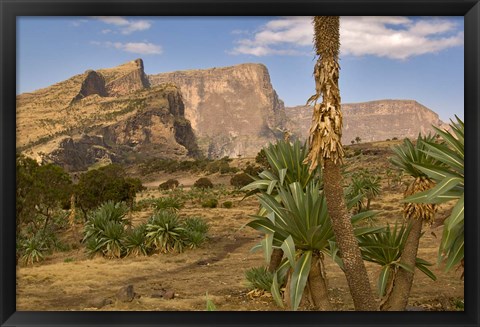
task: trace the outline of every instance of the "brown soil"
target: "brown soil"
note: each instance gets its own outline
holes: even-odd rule
[[[210,226],[208,242],[199,248],[179,253],[125,258],[121,259],[88,258],[81,245],[77,250],[55,253],[33,267],[19,266],[17,270],[17,311],[40,310],[142,310],[153,311],[176,310],[206,310],[206,293],[218,310],[256,311],[261,310],[281,310],[267,293],[251,292],[244,277],[245,270],[265,264],[262,253],[249,251],[261,240],[261,235],[253,229],[244,226],[249,220],[249,215],[255,214],[258,208],[258,201],[253,197],[242,200],[243,194],[221,196],[219,203],[229,200],[233,202],[233,208],[203,208],[197,203],[188,202],[180,212],[182,216],[202,216]],[[430,268],[437,275],[437,281],[433,281],[417,271],[408,305],[425,310],[455,310],[454,300],[464,298],[464,283],[460,278],[461,272],[453,270],[445,274],[442,267],[435,265]],[[345,276],[338,266],[327,257],[326,262],[329,296],[335,310],[353,310],[353,303],[349,294]],[[402,206],[399,202],[403,192],[402,186],[388,187],[384,177],[382,195],[372,202],[372,209],[384,209],[375,224],[393,223],[402,217]],[[419,257],[436,264],[438,247],[442,232],[442,226],[431,228],[426,226],[420,244]],[[388,164],[385,155],[374,157],[353,158],[349,161],[365,167],[383,167]],[[149,187],[140,197],[162,196],[156,187],[170,176],[158,174],[144,182]],[[127,303],[115,301],[115,295],[119,289],[132,284],[138,297]],[[375,289],[379,270],[379,265],[366,263],[372,288]],[[190,186],[199,176],[181,173],[173,176],[186,186]],[[151,211],[135,212],[133,223],[147,220]],[[176,294],[172,300],[155,296],[162,290],[172,290]],[[230,176],[211,175],[211,179],[216,183],[228,184]],[[95,305],[105,299],[114,299],[100,309]],[[441,217],[447,207],[441,209],[437,217]]]

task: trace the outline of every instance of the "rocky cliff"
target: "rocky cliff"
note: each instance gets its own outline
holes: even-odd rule
[[[114,68],[95,71],[90,70],[47,88],[34,92],[17,96],[17,149],[34,158],[59,164],[71,171],[85,170],[92,165],[103,162],[135,162],[149,157],[166,158],[185,158],[198,155],[199,151],[190,123],[184,116],[185,111],[182,96],[178,88],[170,83],[159,84],[151,88],[143,69],[143,62],[139,59]]]
[[[240,156],[255,156],[261,147],[282,135],[280,130],[284,127],[286,120],[283,103],[279,98],[272,86],[267,68],[260,64],[242,64],[237,66],[199,70],[179,71],[148,76],[151,85],[168,82],[174,83],[180,88],[185,104],[185,116],[191,123],[200,147],[204,154],[211,158],[227,156],[233,157]]]
[[[407,137],[416,138],[418,133],[427,134],[434,131],[432,125],[443,127],[448,127],[439,118],[438,114],[414,100],[379,100],[360,103],[349,103],[342,104],[342,110],[344,114],[342,140],[343,144],[349,144],[358,136],[363,142],[376,141],[382,141],[396,137],[400,139]],[[288,119],[287,129],[304,141],[308,136],[312,113],[312,107],[306,106],[298,106],[296,107],[287,107],[286,112]]]
[[[228,156],[254,157],[264,145],[284,136],[282,131],[287,130],[302,140],[308,136],[312,111],[310,107],[299,107],[285,108],[272,86],[267,68],[260,64],[243,64],[237,66],[146,75],[142,60],[138,59],[113,68],[86,71],[71,78],[43,89],[17,96],[17,149],[31,157],[60,164],[71,171],[84,170],[91,166],[105,162],[125,162],[134,163],[150,157],[183,159],[203,155],[213,158]],[[413,100],[380,100],[365,103],[343,104],[344,120],[342,141],[347,145],[358,136],[364,141],[385,140],[389,138],[416,137],[419,132],[426,133],[432,130],[431,125],[444,126],[436,113]]]

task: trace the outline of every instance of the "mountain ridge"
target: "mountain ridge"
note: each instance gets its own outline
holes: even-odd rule
[[[304,106],[286,107],[273,87],[267,67],[263,64],[247,63],[231,66],[151,74],[145,74],[143,59],[136,59],[115,67],[90,70],[36,91],[17,95],[17,149],[40,161],[48,161],[63,165],[71,170],[81,170],[101,161],[122,162],[133,162],[150,157],[186,159],[203,155],[212,159],[228,156],[254,157],[263,146],[282,137],[286,130],[299,139],[306,139],[311,121],[311,107]],[[415,137],[419,132],[426,133],[433,130],[430,125],[445,126],[434,111],[413,100],[386,99],[342,104],[344,116],[343,141],[348,144],[358,136],[364,141],[376,141],[396,137]]]

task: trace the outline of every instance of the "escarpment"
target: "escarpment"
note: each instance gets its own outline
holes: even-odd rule
[[[168,82],[176,84],[181,90],[185,103],[185,116],[191,123],[201,150],[207,157],[214,158],[226,156],[234,157],[239,156],[255,156],[261,147],[281,136],[286,120],[283,103],[279,98],[271,83],[267,68],[260,64],[242,64],[236,66],[198,70],[179,71],[152,75],[148,75],[151,85]]]

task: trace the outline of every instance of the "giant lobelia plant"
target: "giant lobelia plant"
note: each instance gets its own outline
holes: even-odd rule
[[[414,166],[436,182],[436,186],[426,191],[415,194],[405,199],[405,201],[413,203],[424,203],[437,204],[451,201],[455,201],[455,205],[450,215],[444,222],[444,228],[441,243],[439,249],[439,262],[444,262],[447,271],[459,263],[463,262],[464,256],[464,123],[460,118],[456,117],[456,123],[452,120],[450,125],[451,131],[443,130],[434,126],[435,131],[440,135],[443,143],[438,143],[431,141],[425,143],[425,149],[421,151],[438,160],[436,164],[427,164],[423,163],[417,164]]]

